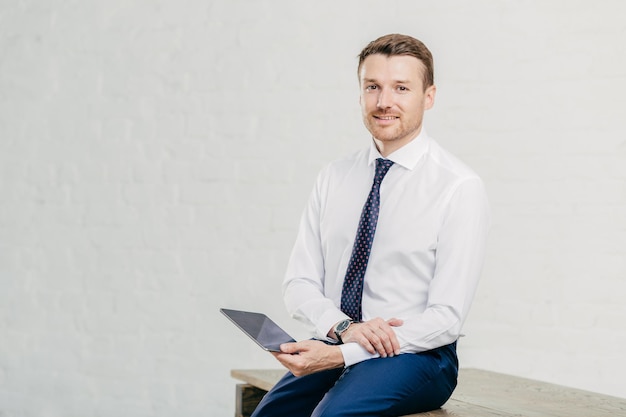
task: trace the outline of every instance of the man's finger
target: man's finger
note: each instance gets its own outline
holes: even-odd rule
[[[400,346],[395,333],[391,326],[392,324],[397,325],[401,325],[403,320],[397,319],[392,319],[388,321],[377,320],[372,323],[373,325],[377,326],[376,331],[381,343],[381,348],[384,349],[384,354],[378,350],[382,357],[389,356],[400,354]]]
[[[390,326],[397,327],[404,325],[402,324],[404,323],[402,319],[393,318],[387,321],[387,322]]]
[[[287,353],[291,354],[299,352],[299,348],[297,343],[283,343],[285,344],[281,344],[280,349],[282,353]]]

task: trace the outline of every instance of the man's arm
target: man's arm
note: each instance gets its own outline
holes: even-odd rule
[[[405,324],[395,330],[402,347],[402,351],[408,353],[428,350],[454,342],[458,339],[464,322],[467,317],[480,277],[485,252],[486,240],[490,223],[490,211],[483,184],[478,177],[466,179],[455,188],[447,207],[438,235],[434,275],[428,291],[428,302],[426,310],[419,314],[403,318]]]
[[[348,317],[339,310],[333,301],[325,295],[325,262],[321,239],[320,224],[321,196],[325,191],[328,173],[328,167],[319,174],[304,210],[301,216],[297,236],[291,253],[283,286],[283,296],[287,309],[294,318],[309,322],[315,326],[316,337],[324,339],[330,328],[336,323]]]

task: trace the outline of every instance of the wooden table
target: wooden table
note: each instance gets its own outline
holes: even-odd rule
[[[450,399],[440,410],[410,415],[416,417],[580,417],[626,417],[626,399],[618,398],[571,388],[493,372],[475,369],[460,369],[458,386]],[[250,415],[262,397],[284,374],[285,370],[232,370],[230,376],[246,383],[237,385],[236,397],[236,417],[246,417]]]

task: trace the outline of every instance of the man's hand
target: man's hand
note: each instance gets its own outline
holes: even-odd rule
[[[372,354],[377,353],[383,358],[400,354],[400,345],[392,327],[397,327],[403,324],[403,320],[393,318],[386,321],[381,318],[377,318],[364,322],[351,324],[347,330],[342,334],[341,338],[344,343],[355,342],[359,344]]]
[[[288,369],[294,375],[298,377],[325,370],[342,367],[344,364],[343,356],[339,347],[326,344],[320,341],[307,340],[295,343],[288,343],[281,345],[281,353],[272,353],[280,363]]]

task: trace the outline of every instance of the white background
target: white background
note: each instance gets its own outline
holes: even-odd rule
[[[458,351],[462,366],[482,368],[625,397],[626,283],[626,7],[624,1],[315,1],[138,1],[0,0],[0,416],[231,416],[234,412],[234,384],[229,369],[280,366],[217,313],[220,306],[264,311],[300,338],[308,336],[302,327],[287,316],[280,296],[280,283],[302,209],[319,168],[331,160],[368,145],[368,137],[360,119],[355,57],[371,39],[395,31],[423,39],[435,55],[437,104],[426,116],[428,132],[471,166],[486,180],[494,215],[483,278]]]

